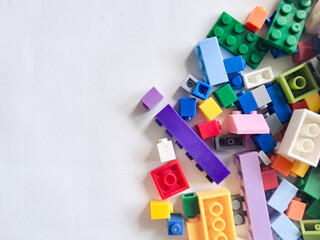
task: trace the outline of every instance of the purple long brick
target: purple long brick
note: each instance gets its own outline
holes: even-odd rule
[[[210,181],[210,178],[218,184],[226,178],[230,173],[228,169],[216,156],[204,142],[200,138],[189,126],[170,105],[166,105],[156,116],[157,122],[162,124],[166,128],[168,132],[170,132],[189,154],[200,166],[208,175]]]
[[[273,240],[272,235],[267,207],[266,199],[264,190],[259,162],[258,153],[254,151],[252,152],[248,152],[237,154],[235,156],[235,163],[239,172],[240,181],[242,193],[244,196],[246,208],[249,219],[249,223],[251,227],[250,239],[259,240]]]

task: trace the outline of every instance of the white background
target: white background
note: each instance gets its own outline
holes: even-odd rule
[[[277,7],[278,1],[262,0],[226,0],[220,1],[198,0],[46,0],[2,0],[0,4],[0,217],[0,240],[62,240],[151,239],[155,240],[168,239],[165,219],[151,222],[148,201],[160,198],[149,174],[151,170],[161,165],[155,145],[158,139],[164,136],[164,131],[153,122],[154,115],[168,103],[175,105],[179,97],[186,96],[179,86],[189,71],[198,77],[197,66],[192,51],[197,42],[204,38],[220,14],[224,10],[242,22],[256,5],[263,5],[269,12]],[[214,188],[217,184],[210,184],[185,156],[184,151],[176,149],[176,153],[191,187],[190,192]],[[156,86],[166,98],[150,112],[143,111],[138,104],[140,99],[152,86]],[[233,173],[220,185],[229,187],[232,194],[240,193],[232,160],[233,150],[219,155]],[[276,75],[292,66],[290,57],[274,61],[269,53],[260,66],[272,66]],[[174,203],[174,212],[182,212],[180,196],[169,199]],[[239,226],[237,232],[239,237],[246,238],[246,226]],[[224,134],[226,131],[225,115],[217,117],[222,123]],[[199,115],[191,124],[205,120]],[[187,239],[187,232],[184,236],[170,239]]]

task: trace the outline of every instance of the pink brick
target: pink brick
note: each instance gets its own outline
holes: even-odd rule
[[[232,112],[228,117],[228,131],[229,133],[240,134],[266,134],[270,132],[268,125],[265,120],[262,114],[257,114],[256,110],[254,111],[249,114],[243,114],[242,115],[240,111],[236,111]]]

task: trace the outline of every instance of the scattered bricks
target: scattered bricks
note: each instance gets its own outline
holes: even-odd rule
[[[251,138],[254,144],[257,148],[257,149],[261,150],[266,153],[268,153],[272,151],[276,146],[276,143],[273,138],[271,134],[262,134],[258,135],[252,135]]]
[[[262,150],[258,152],[259,159],[265,164],[263,165],[267,165],[266,166],[270,164],[271,162],[271,161],[267,155],[266,155]]]
[[[242,57],[243,56],[236,56],[234,57],[228,58],[223,60],[226,71],[227,75],[237,73],[245,70],[246,64]]]
[[[289,106],[292,112],[295,110],[300,109],[306,109],[307,107],[307,103],[303,100],[298,102],[290,104],[289,105]]]
[[[289,53],[293,53],[296,48],[304,27],[305,22],[308,14],[311,9],[312,1],[307,1],[304,0],[300,1],[280,1],[280,3],[273,21],[268,32],[265,42],[270,45],[278,48],[284,50]]]
[[[200,81],[198,81],[192,93],[192,95],[199,98],[203,100],[206,100],[208,97],[210,93],[212,87],[204,82]]]
[[[251,91],[256,102],[259,108],[266,106],[267,108],[267,103],[268,105],[271,101],[271,99],[266,89],[265,85],[263,85],[256,88]]]
[[[262,114],[258,114],[254,111],[249,114],[241,114],[241,112],[237,111],[233,111],[232,114],[228,115],[228,131],[229,133],[238,134],[258,134],[269,133],[269,128]]]
[[[240,91],[242,92],[237,93],[238,101],[235,103],[238,109],[239,110],[243,112],[245,114],[249,113],[259,108],[253,96],[252,92],[247,92],[247,93],[244,91]]]
[[[159,219],[169,219],[170,217],[170,215],[173,211],[173,207],[172,203],[168,202],[170,201],[166,199],[167,200],[151,200],[150,203],[150,208],[151,218],[152,220]]]
[[[157,145],[158,152],[160,157],[160,161],[163,162],[161,163],[173,160],[177,159],[176,158],[172,142],[170,139],[169,142],[167,138],[162,138],[164,139],[160,139],[158,144]]]
[[[271,164],[270,166],[277,171],[285,176],[288,176],[291,171],[293,167],[294,163],[290,161],[284,157],[278,154],[275,154],[271,156]]]
[[[213,137],[219,134],[220,134],[221,126],[219,121],[213,120],[212,121],[203,123],[201,124],[196,125],[198,131],[200,136],[203,140],[209,138]]]
[[[178,160],[174,160],[152,171],[151,170],[151,175],[162,199],[164,199],[168,198],[189,188],[189,185],[186,179],[179,163]]]
[[[171,236],[182,236],[184,233],[184,220],[181,214],[171,214],[171,216],[168,220],[168,235]]]
[[[264,39],[248,29],[242,24],[227,13],[223,12],[215,24],[210,31],[207,36],[209,38],[216,36],[221,46],[231,53],[236,56],[242,55],[243,59],[245,60],[247,65],[255,69],[257,68],[269,49],[268,45],[264,43]]]
[[[289,218],[293,220],[300,221],[302,220],[306,207],[306,203],[301,202],[301,199],[296,197],[290,203],[288,207],[288,208],[285,213],[287,216]]]
[[[314,52],[312,46],[312,42],[310,41],[302,41],[304,42],[299,42],[297,46],[299,52],[292,54],[292,59],[293,63],[297,63],[300,64],[314,57]]]
[[[246,145],[245,140],[245,136],[243,135],[234,135],[228,134],[230,135],[220,135],[215,137],[215,146],[216,150],[225,150],[239,148],[244,148]]]
[[[193,218],[200,214],[200,213],[197,194],[194,192],[190,193],[184,194],[181,195],[184,211],[185,215],[185,217],[189,218]]]
[[[201,101],[198,107],[200,111],[206,119],[207,121],[211,121],[212,120],[222,113],[222,111],[218,105],[213,99],[214,98],[210,97],[205,101]]]
[[[269,27],[270,27],[276,14],[276,10],[274,11],[270,14],[269,15],[265,21],[265,24]]]
[[[292,221],[290,221],[284,213],[275,211],[274,212],[270,214],[270,218],[271,226],[272,230],[283,240],[289,240],[298,239],[301,235],[301,233],[299,229],[294,225]]]
[[[198,81],[197,79],[190,74],[188,74],[188,75],[185,79],[180,86],[181,87],[189,93],[190,93],[191,95],[194,90]]]
[[[234,74],[230,74],[228,75],[229,83],[232,88],[232,89],[237,90],[235,89],[240,89],[244,87],[243,79],[241,73],[236,73]]]
[[[219,45],[218,40],[215,36],[211,38],[199,41],[195,49],[196,54],[199,58],[199,65],[200,69],[203,73],[203,81],[211,85],[215,85],[223,83],[228,82],[228,78],[225,70]]]
[[[276,174],[276,171],[272,169],[268,170],[266,170],[261,172],[262,178],[264,188],[264,192],[265,191],[277,188],[278,186],[278,182]]]
[[[180,116],[185,120],[191,120],[193,116],[194,118],[196,115],[196,99],[194,98],[180,98],[179,103],[179,108]]]
[[[310,111],[317,112],[315,113],[319,112],[320,108],[320,96],[318,92],[316,92],[311,95],[310,95],[303,99],[306,103],[307,107]]]
[[[149,111],[150,110],[156,106],[163,98],[162,94],[154,87],[153,86],[141,99],[141,104],[145,109]]]
[[[238,99],[236,95],[233,90],[229,84],[226,84],[226,85],[220,88],[214,92],[213,93],[214,96],[222,108],[223,107],[230,108],[234,106],[234,102],[238,100]]]
[[[241,195],[237,194],[239,195],[232,195],[231,198],[232,204],[233,214],[235,225],[240,225],[245,224],[245,219],[246,215],[243,208],[243,203]]]
[[[299,161],[295,160],[293,164],[293,166],[291,170],[290,175],[294,176],[294,177],[298,176],[302,178],[303,178],[308,170],[310,165],[307,164]]]
[[[278,117],[276,113],[271,114],[271,116],[269,113],[265,113],[264,116],[268,125],[270,129],[270,132],[272,136],[276,135],[281,132],[284,128],[283,125]]]
[[[251,89],[256,87],[270,82],[274,80],[274,75],[271,67],[267,67],[247,73],[243,75],[243,79],[245,86],[247,89]]]
[[[276,113],[281,123],[284,123],[289,121],[292,115],[292,112],[288,104],[285,104],[281,105],[275,105],[268,107],[268,109],[271,114]]]
[[[285,211],[288,207],[288,206],[291,201],[296,195],[299,189],[289,182],[287,180],[283,179],[276,190],[275,191],[270,197],[267,203],[270,206],[274,209],[281,213]]]
[[[244,25],[252,31],[255,32],[262,28],[263,25],[268,17],[269,13],[269,12],[264,9],[264,8],[260,6],[256,6],[253,11],[249,14],[248,18],[245,23]]]

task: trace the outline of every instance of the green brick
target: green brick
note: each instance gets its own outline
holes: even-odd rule
[[[319,240],[320,238],[320,221],[319,219],[317,220],[303,220],[300,222],[301,230],[303,237],[304,240]]]
[[[216,36],[220,45],[228,51],[237,56],[241,54],[244,60],[245,60],[247,65],[254,69],[257,68],[269,49],[268,45],[264,43],[264,39],[259,36],[247,28],[242,24],[227,13],[223,12],[208,34],[207,36],[208,38]]]
[[[229,84],[226,84],[226,85],[220,88],[214,92],[213,93],[214,96],[219,103],[221,107],[223,107],[230,108],[234,106],[234,102],[238,100],[238,99],[236,95],[233,90]]]
[[[297,181],[297,187],[299,187],[299,190],[317,200],[319,200],[320,198],[320,167],[316,167],[318,168],[312,168],[309,170],[308,171],[306,176],[302,179],[302,178]]]
[[[307,209],[305,213],[305,214],[314,219],[320,219],[320,200],[315,200]]]
[[[281,0],[272,24],[269,29],[265,42],[270,45],[283,50],[289,53],[293,53],[296,49],[303,30],[308,15],[311,9],[312,0]]]
[[[195,192],[191,193],[189,193],[181,195],[182,200],[184,209],[185,216],[189,218],[193,218],[200,214],[199,206],[198,202],[198,198]]]
[[[275,78],[276,81],[279,82],[284,92],[289,103],[295,103],[316,92],[320,89],[319,88],[313,75],[307,63],[304,63],[298,66],[297,66]]]

